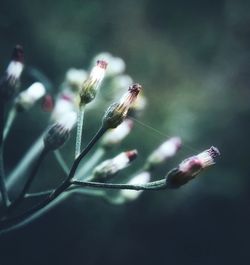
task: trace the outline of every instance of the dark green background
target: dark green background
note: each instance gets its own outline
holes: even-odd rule
[[[142,155],[135,164],[136,169],[142,163],[144,154],[148,153],[168,136],[180,135],[184,142],[184,147],[177,157],[157,173],[159,178],[169,169],[184,158],[214,145],[220,149],[221,155],[216,166],[185,187],[175,191],[146,193],[136,202],[119,207],[109,205],[102,201],[74,193],[69,195],[65,201],[48,213],[28,226],[0,238],[0,264],[132,264],[194,264],[211,265],[248,264],[250,259],[249,248],[250,197],[249,180],[249,145],[250,48],[250,1],[225,1],[227,0],[155,1],[150,0],[104,1],[27,1],[0,1],[0,69],[2,73],[8,63],[12,47],[17,43],[23,44],[25,51],[26,64],[35,66],[45,73],[52,82],[56,91],[69,67],[88,67],[92,57],[98,52],[107,51],[124,59],[127,65],[126,72],[143,85],[148,101],[148,107],[140,121],[158,130],[160,134],[137,123],[133,134],[126,140],[122,149],[137,148]],[[27,148],[46,125],[47,115],[36,109],[18,118],[5,148],[7,173],[12,168]],[[60,172],[51,156],[42,167],[39,175],[40,184],[49,185]],[[98,127],[103,110],[97,113],[89,112],[86,118],[86,141]],[[69,162],[73,155],[73,141],[65,147]],[[23,86],[31,81],[24,77]]]

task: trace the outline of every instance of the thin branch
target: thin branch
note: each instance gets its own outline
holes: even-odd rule
[[[139,190],[163,190],[167,188],[166,181],[166,179],[162,179],[157,181],[151,182],[149,182],[145,184],[132,185],[128,184],[120,184],[108,183],[94,182],[82,181],[76,180],[72,180],[72,184],[73,184],[85,187],[101,188],[110,189],[118,189]]]
[[[10,203],[6,186],[4,169],[3,156],[3,139],[4,123],[5,105],[5,104],[4,100],[0,100],[0,190],[2,197],[3,204],[4,208],[6,208],[8,207]]]

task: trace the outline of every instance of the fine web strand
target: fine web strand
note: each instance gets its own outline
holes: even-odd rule
[[[141,126],[148,129],[150,131],[154,132],[156,136],[157,135],[162,137],[161,138],[167,139],[165,138],[170,138],[173,136],[166,134],[166,133],[159,130],[139,120],[133,117],[129,116],[129,118],[130,118],[140,125]],[[187,149],[192,151],[193,152],[200,152],[200,150],[198,150],[189,145],[185,144],[183,144],[183,147]]]

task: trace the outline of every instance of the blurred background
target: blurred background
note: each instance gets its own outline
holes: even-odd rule
[[[35,67],[45,74],[52,83],[54,95],[58,92],[66,71],[71,67],[89,69],[92,58],[103,50],[125,59],[126,73],[143,85],[148,104],[130,136],[125,141],[119,150],[138,149],[139,155],[133,166],[126,171],[128,175],[140,168],[146,155],[170,136],[181,136],[184,145],[177,156],[156,172],[155,179],[161,178],[184,158],[197,153],[213,145],[220,149],[221,156],[215,166],[187,185],[177,190],[156,192],[144,192],[140,198],[134,202],[119,206],[111,205],[102,200],[77,193],[67,195],[65,200],[39,219],[13,232],[0,237],[0,264],[121,264],[214,264],[246,264],[250,261],[249,246],[250,198],[249,163],[250,105],[250,5],[249,1],[217,0],[190,1],[156,0],[120,1],[106,0],[14,1],[1,1],[0,16],[0,69],[2,74],[8,64],[12,48],[18,43],[23,45],[25,52],[25,65]],[[41,111],[38,106],[31,111],[21,115],[16,120],[5,147],[6,171],[10,172],[27,149],[46,127],[49,114]],[[59,180],[54,176],[62,173],[51,155],[41,167],[36,185],[46,187]],[[84,144],[88,141],[100,124],[100,119],[105,109],[103,105],[96,109],[87,111]],[[73,160],[74,136],[62,150],[69,164]],[[26,86],[32,81],[24,76],[22,86]]]

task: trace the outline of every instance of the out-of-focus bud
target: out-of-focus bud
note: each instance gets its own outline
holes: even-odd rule
[[[29,87],[25,90],[21,92],[18,96],[15,101],[16,106],[18,111],[22,111],[27,110],[33,106],[37,100],[38,100],[45,95],[46,91],[46,90],[43,84],[39,82],[35,82]]]
[[[81,88],[84,81],[86,80],[87,76],[87,72],[81,69],[70,68],[66,73],[66,77],[65,80],[67,85],[74,91],[79,92]]]
[[[109,66],[106,72],[106,76],[108,77],[112,77],[116,75],[120,74],[124,72],[126,67],[124,60],[119,57],[115,57],[110,54],[111,53],[106,52],[102,52],[93,58],[92,63],[93,61],[92,65],[94,65],[96,61],[100,58],[105,61],[109,62]]]
[[[132,78],[128,75],[120,75],[113,77],[110,81],[110,86],[109,84],[110,90],[109,97],[112,97],[112,99],[116,98],[120,98],[126,91],[127,89],[133,82]]]
[[[80,93],[80,105],[85,105],[92,101],[95,97],[99,87],[104,77],[107,66],[107,62],[102,60],[98,60],[97,63],[97,65],[93,67],[88,78],[85,80],[81,88]]]
[[[59,148],[68,140],[70,133],[70,132],[75,125],[76,124],[77,116],[75,112],[70,112],[65,115],[57,122],[50,127],[46,133],[44,137],[44,144],[46,149],[49,150],[55,150]]]
[[[170,171],[166,178],[167,183],[167,187],[172,188],[178,188],[197,176],[203,169],[215,164],[215,158],[220,155],[220,153],[218,149],[212,146],[210,149],[206,150],[199,154],[186,159],[178,166],[179,167]]]
[[[156,166],[162,163],[168,159],[174,156],[181,146],[181,139],[178,137],[172,137],[163,143],[149,156],[147,160],[147,164],[150,170],[154,168]]]
[[[147,183],[150,181],[150,177],[151,177],[149,172],[145,171],[144,171],[135,176],[131,179],[130,180],[127,184],[132,185],[142,185]],[[132,201],[138,198],[139,196],[143,191],[129,190],[122,190],[121,189],[120,194],[124,199],[126,201]]]
[[[68,113],[74,111],[76,112],[75,98],[75,94],[68,90],[65,90],[60,94],[55,103],[55,106],[51,115],[51,119],[56,122],[58,121],[64,116]]]
[[[137,150],[130,150],[132,151],[123,152],[118,155],[112,159],[110,159],[106,160],[96,167],[93,171],[93,175],[91,178],[92,181],[105,181],[112,177],[113,176],[119,171],[127,167],[137,156]]]
[[[103,118],[103,125],[107,127],[108,128],[115,128],[123,122],[123,121],[127,116],[128,111],[130,107],[134,102],[136,100],[137,96],[142,88],[140,84],[135,83],[129,87],[128,92],[125,93],[121,99],[119,103],[115,103],[110,106],[106,112]]]
[[[111,129],[105,133],[103,137],[101,142],[101,146],[106,149],[112,148],[114,146],[118,144],[130,133],[133,126],[133,121],[129,119],[125,119],[123,123],[120,124],[117,128],[113,129]]]
[[[12,54],[11,61],[8,66],[5,73],[4,77],[1,79],[0,84],[0,92],[2,97],[6,99],[10,98],[15,94],[19,84],[19,80],[24,67],[24,54],[22,46],[18,45],[16,45],[14,49]]]

